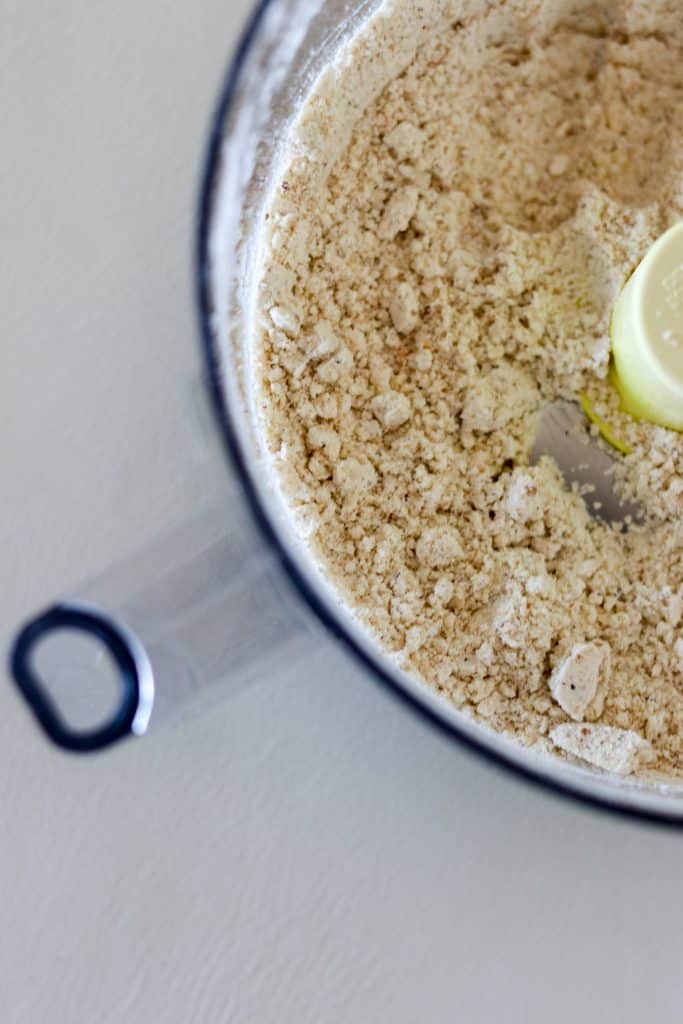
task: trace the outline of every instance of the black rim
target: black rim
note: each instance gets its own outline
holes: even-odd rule
[[[622,818],[680,829],[683,825],[683,819],[662,811],[636,807],[590,794],[536,772],[483,745],[459,729],[456,723],[447,721],[415,696],[402,688],[380,665],[372,659],[327,609],[285,549],[267,515],[251,478],[221,385],[221,365],[212,324],[213,309],[211,292],[209,244],[214,202],[221,166],[221,144],[245,57],[250,49],[265,12],[274,0],[259,0],[243,34],[226,75],[213,118],[201,181],[196,240],[196,297],[207,386],[213,411],[229,466],[238,476],[255,521],[266,542],[273,548],[292,583],[327,629],[354,655],[386,692],[423,718],[433,728],[491,764],[549,793],[559,795],[571,802]]]
[[[17,685],[46,735],[61,748],[76,753],[88,753],[105,748],[131,734],[140,705],[142,684],[139,667],[128,641],[110,620],[96,611],[72,605],[56,605],[28,623],[19,634],[11,653],[11,670]],[[110,652],[117,666],[121,700],[108,722],[92,730],[75,730],[67,724],[34,668],[32,655],[37,645],[49,635],[64,629],[75,630],[95,638]]]

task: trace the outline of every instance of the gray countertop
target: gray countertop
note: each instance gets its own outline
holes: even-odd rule
[[[286,663],[277,674],[101,758],[77,761],[49,749],[6,683],[1,700],[2,804],[0,1005],[3,1024],[43,1023],[340,1022],[537,1022],[671,1020],[679,1016],[683,836],[604,817],[536,791],[474,760],[387,699],[346,659],[322,652],[304,678]],[[200,472],[191,421],[191,386],[198,369],[191,287],[191,234],[202,143],[225,61],[248,8],[248,0],[65,1],[57,5],[0,0],[0,83],[3,137],[0,183],[4,355],[0,377],[0,442],[4,484],[0,512],[5,640],[21,616],[184,519],[193,507]]]

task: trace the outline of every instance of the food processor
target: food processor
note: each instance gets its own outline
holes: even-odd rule
[[[281,658],[298,658],[302,674],[309,654],[330,638],[359,659],[367,677],[461,744],[528,780],[605,809],[677,824],[683,822],[683,787],[673,782],[617,777],[529,749],[464,714],[424,682],[405,673],[360,624],[328,582],[296,530],[264,451],[252,380],[255,330],[254,309],[258,247],[264,209],[293,123],[310,88],[335,55],[381,4],[374,0],[262,0],[253,12],[227,74],[210,133],[198,213],[196,283],[204,373],[197,390],[200,412],[197,425],[216,494],[196,520],[123,565],[48,608],[22,627],[11,650],[11,670],[17,687],[46,736],[61,748],[78,753],[96,752],[131,736],[140,736],[210,686],[220,683],[226,696],[247,678],[268,674]],[[469,1],[467,10],[489,6]]]

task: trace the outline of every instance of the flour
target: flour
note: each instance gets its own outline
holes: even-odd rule
[[[388,4],[314,88],[292,139],[288,161],[269,208],[260,302],[262,313],[262,406],[269,444],[286,496],[317,559],[358,617],[404,667],[449,697],[460,710],[536,749],[577,758],[609,772],[683,774],[683,436],[625,417],[608,380],[610,313],[619,290],[657,236],[683,216],[683,16],[677,2],[444,2]],[[552,461],[528,465],[540,409],[558,397],[576,400],[584,393],[632,451],[619,467],[620,487],[645,505],[648,521],[625,536],[590,518],[581,497],[569,491]]]

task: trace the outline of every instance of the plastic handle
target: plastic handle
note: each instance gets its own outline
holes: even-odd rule
[[[227,472],[222,452],[205,436],[202,441],[203,459],[213,495],[211,505],[193,521],[83,588],[77,595],[50,606],[21,627],[10,654],[10,668],[19,692],[44,732],[58,747],[75,752],[92,752],[109,746],[129,736],[142,736],[148,728],[190,700],[196,700],[211,683],[224,682],[228,691],[273,674],[282,658],[298,660],[319,649],[321,633],[310,628],[314,618],[282,568],[277,552],[266,542],[252,520],[240,488]],[[112,668],[115,674],[116,702],[105,717],[92,725],[93,707],[112,685]],[[77,721],[88,725],[74,725],[64,707],[68,693]]]
[[[19,689],[45,733],[56,745],[72,752],[90,752],[104,748],[129,735],[142,735],[147,731],[154,700],[154,678],[150,662],[144,649],[134,636],[96,610],[75,604],[56,605],[29,622],[18,635],[11,654],[11,670]],[[104,646],[115,662],[120,683],[120,701],[105,723],[96,728],[79,730],[68,724],[55,701],[50,695],[33,663],[35,647],[51,635],[66,629],[82,633],[94,638]]]

